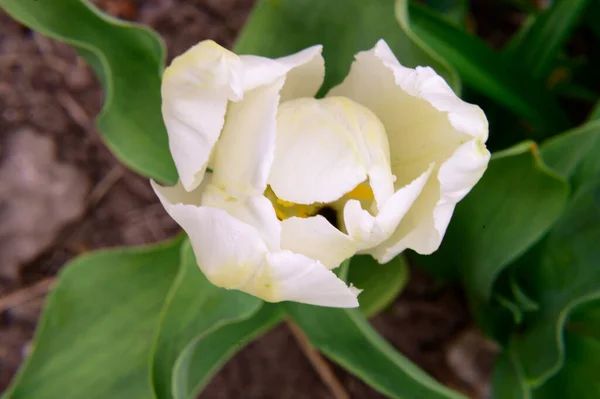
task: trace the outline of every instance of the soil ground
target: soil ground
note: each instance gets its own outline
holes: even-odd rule
[[[18,24],[0,10],[0,176],[13,176],[0,179],[0,216],[4,225],[0,230],[0,304],[0,392],[7,386],[26,353],[48,288],[59,269],[74,256],[99,248],[157,242],[173,235],[179,230],[159,205],[146,180],[121,166],[103,144],[92,122],[102,106],[102,89],[88,67],[68,46],[45,38]],[[373,320],[375,327],[405,355],[440,381],[475,398],[486,397],[493,351],[473,327],[461,290],[457,287],[440,285],[418,270],[413,270],[409,285],[393,305]],[[332,395],[312,367],[286,326],[282,325],[245,348],[219,372],[200,397],[207,398],[328,398]],[[252,6],[253,0],[97,0],[98,5],[114,15],[148,24],[158,31],[166,41],[170,59],[204,38],[230,47]],[[378,398],[383,397],[344,371],[334,366],[335,372],[351,398]],[[15,299],[15,293],[33,291],[40,294],[26,300]]]

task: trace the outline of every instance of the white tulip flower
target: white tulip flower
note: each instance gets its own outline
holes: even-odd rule
[[[272,302],[291,301],[331,307],[357,307],[359,290],[347,284],[330,271],[355,254],[370,254],[383,264],[407,248],[429,255],[439,247],[455,206],[478,181],[486,169],[490,156],[485,146],[489,125],[481,109],[458,98],[444,80],[429,67],[406,68],[399,63],[386,43],[381,39],[374,48],[357,54],[346,79],[323,98],[314,98],[323,81],[325,71],[320,45],[311,47],[290,56],[276,59],[234,54],[211,41],[201,42],[174,60],[164,73],[162,85],[162,111],[180,181],[173,188],[152,184],[166,211],[188,233],[199,267],[215,286],[240,290]]]

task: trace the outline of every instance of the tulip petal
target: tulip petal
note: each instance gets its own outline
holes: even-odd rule
[[[349,236],[356,241],[358,250],[367,253],[372,253],[368,249],[373,248],[389,238],[396,230],[398,226],[415,201],[420,195],[432,172],[434,165],[432,164],[423,174],[409,184],[396,191],[386,202],[379,212],[374,216],[362,208],[360,202],[353,200],[348,201],[344,207],[344,223]]]
[[[277,196],[284,200],[300,204],[327,203],[333,202],[352,190],[360,183],[371,177],[378,183],[373,187],[377,202],[384,202],[386,198],[393,193],[393,182],[389,164],[389,151],[385,132],[379,120],[366,108],[345,98],[330,97],[323,99],[296,99],[281,104],[277,117],[277,131],[274,160],[269,179],[269,184]]]
[[[274,302],[286,300],[321,306],[345,308],[359,307],[357,296],[361,291],[351,286],[348,286],[332,272],[319,262],[302,255],[293,253],[288,250],[276,253],[270,253],[267,257],[274,289],[271,292],[273,297],[264,299]]]
[[[318,261],[330,269],[338,267],[342,262],[355,254],[356,250],[356,246],[352,239],[337,229],[322,216],[319,215],[307,218],[301,218],[295,217],[289,218],[281,222],[281,245],[282,249],[301,254]]]
[[[241,99],[243,95],[241,76],[242,65],[238,56],[211,41],[202,41],[182,55],[174,59],[163,75],[161,91],[162,97],[162,112],[169,137],[170,149],[183,186],[187,191],[191,191],[199,185],[202,180],[213,147],[222,129],[228,101]]]
[[[433,163],[437,166],[421,194],[399,225],[398,230],[376,252],[379,261],[387,261],[407,247],[424,254],[433,252],[438,248],[456,203],[467,193],[483,174],[489,159],[489,153],[483,143],[487,140],[488,126],[485,116],[479,107],[466,103],[456,96],[446,82],[429,67],[406,68],[399,63],[385,42],[381,40],[372,50],[358,53],[347,78],[327,95],[343,95],[367,107],[376,114],[385,127],[389,141],[392,171],[396,177],[395,188],[400,188],[410,183]],[[472,151],[461,150],[464,145]]]
[[[231,216],[255,228],[267,246],[270,251],[280,251],[281,224],[277,217],[272,204],[266,197],[259,195],[246,196],[240,199],[231,197],[226,193],[213,184],[208,184],[204,192],[203,192],[201,205],[223,209]]]
[[[249,225],[229,215],[226,211],[216,208],[177,203],[178,197],[171,195],[175,192],[153,183],[154,189],[166,211],[188,234],[199,266],[208,279],[215,285],[230,289],[242,289],[264,265],[267,252],[267,247],[256,230]]]
[[[182,184],[190,192],[199,185],[203,178],[213,148],[224,126],[226,112],[232,112],[227,107],[229,101],[237,102],[245,98],[245,92],[252,91],[264,85],[270,85],[287,75],[281,94],[284,99],[295,98],[299,96],[313,96],[321,86],[324,76],[324,62],[321,54],[322,46],[314,46],[292,55],[274,60],[262,57],[250,56],[239,56],[211,41],[207,40],[199,43],[180,56],[175,58],[169,67],[165,70],[161,91],[163,101],[162,108],[163,117],[169,136],[169,144]],[[266,122],[265,111],[253,118],[255,127]],[[269,95],[269,93],[255,93],[246,105],[256,101],[256,97],[264,97]],[[239,122],[231,122],[231,129],[239,126]],[[275,83],[278,87],[277,92],[281,89],[281,84]],[[243,104],[232,111],[237,111]]]
[[[288,300],[324,306],[341,307],[357,307],[358,303],[356,297],[360,291],[347,285],[319,262],[302,255],[286,251],[269,252],[265,243],[256,229],[250,225],[229,214],[225,210],[207,206],[199,206],[178,202],[189,197],[190,193],[185,192],[182,186],[162,187],[152,182],[153,187],[162,204],[171,217],[185,230],[189,237],[200,269],[213,284],[228,289],[237,289],[271,302],[276,302]]]
[[[406,248],[410,248],[421,254],[429,254],[438,248],[451,218],[455,206],[471,189],[478,182],[486,168],[490,157],[489,152],[476,141],[472,140],[460,146],[452,156],[440,167],[437,178],[429,180],[417,202],[405,217],[399,227],[390,238],[373,251],[373,256],[384,264]]]
[[[314,97],[323,83],[325,71],[324,60],[322,56],[322,45],[315,45],[299,52],[285,57],[274,59],[250,55],[240,55],[243,66],[243,73],[244,91],[251,90],[261,85],[269,84],[276,78],[286,75],[285,83],[281,93],[281,102],[296,98],[307,97]]]
[[[262,195],[267,185],[267,180],[274,156],[277,108],[279,103],[279,92],[284,82],[282,77],[270,84],[264,85],[245,93],[241,101],[230,104],[227,112],[227,116],[222,133],[216,145],[210,165],[214,172],[213,183],[221,188],[234,198],[242,198],[248,195]]]
[[[280,101],[280,91],[288,92],[298,85],[294,77],[299,74],[307,79],[300,94],[314,95],[322,83],[324,72],[324,65],[320,46],[314,46],[297,53],[286,57],[275,59],[253,56],[241,56],[244,97],[241,101],[229,104],[225,123],[209,165],[214,171],[213,182],[224,190],[232,197],[240,199],[247,195],[261,195],[266,189],[268,175],[273,161],[274,153],[277,109]]]

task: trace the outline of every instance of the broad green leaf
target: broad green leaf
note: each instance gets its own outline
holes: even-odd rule
[[[593,158],[598,158],[599,155],[596,143],[600,141],[600,120],[593,120],[581,126],[554,137],[548,140],[541,145],[540,150],[544,162],[557,173],[563,177],[568,179],[573,175],[579,165],[586,159],[588,154]]]
[[[259,0],[240,35],[235,48],[236,53],[255,54],[271,57],[278,57],[293,53],[315,44],[323,44],[323,54],[326,65],[326,73],[324,85],[321,90],[321,95],[334,85],[341,82],[347,74],[356,52],[372,48],[379,39],[384,38],[402,64],[411,67],[419,65],[430,65],[445,78],[455,90],[459,90],[459,82],[456,75],[441,58],[424,46],[404,24],[399,25],[394,16],[394,0],[375,0],[371,1],[355,0]]]
[[[572,181],[574,188],[577,188],[585,184],[588,180],[600,177],[600,140],[598,137],[600,134],[596,132],[596,140],[589,143],[590,148],[589,150],[575,171]],[[585,126],[598,126],[598,122],[600,122],[600,101],[598,101],[595,107],[589,116],[588,121]]]
[[[523,285],[540,306],[540,311],[531,314],[522,332],[514,337],[513,344],[527,379],[534,386],[540,385],[560,369],[564,361],[563,328],[566,320],[571,311],[580,305],[600,297],[600,245],[600,178],[590,181],[577,190],[563,215],[540,248],[541,256],[537,262],[528,261],[521,263],[518,269]]]
[[[531,399],[531,388],[526,382],[519,364],[514,360],[514,355],[509,349],[505,349],[496,359],[495,361],[492,379],[492,399]]]
[[[591,179],[598,179],[600,175],[600,140],[596,139],[589,151],[577,168],[573,176],[572,181],[573,188],[577,189],[582,186]]]
[[[409,10],[409,20],[416,35],[452,65],[458,72],[465,85],[476,91],[489,97],[529,121],[539,130],[549,133],[564,131],[570,124],[551,93],[538,82],[532,80],[526,70],[521,69],[517,63],[511,62],[488,46],[482,40],[463,31],[448,23],[438,16],[421,6],[411,3]],[[397,10],[398,18],[406,18],[404,4],[407,0],[399,0]]]
[[[564,343],[566,354],[565,364],[559,373],[547,381],[547,382],[534,392],[533,399],[561,399],[565,398],[588,399],[596,399],[600,397],[600,380],[597,375],[600,369],[600,341],[592,338],[575,334],[570,332],[565,332]]]
[[[600,370],[600,301],[596,300],[577,307],[571,314],[565,328],[564,344],[565,348],[565,364],[559,372],[533,393],[536,399],[565,398],[569,397],[585,399],[594,399],[600,397],[600,380],[598,380],[598,370]]]
[[[0,6],[13,18],[44,35],[67,43],[75,47],[94,69],[105,89],[105,105],[97,120],[98,127],[109,148],[123,163],[139,173],[167,183],[174,183],[178,178],[169,150],[167,135],[161,116],[160,81],[165,55],[162,41],[156,33],[146,27],[118,20],[101,13],[86,0],[0,0]]]
[[[490,338],[503,347],[508,342],[517,325],[523,320],[524,312],[514,300],[503,295],[494,293],[492,297],[489,301],[485,301],[473,294],[467,293],[467,299],[471,312],[478,327]]]
[[[326,356],[380,392],[392,398],[412,399],[449,398],[462,398],[462,396],[440,384],[399,353],[376,332],[358,309],[340,309],[324,308],[290,303],[285,305],[286,311],[308,337],[311,343]]]
[[[232,357],[247,344],[255,338],[264,333],[281,321],[282,316],[279,305],[264,303],[261,310],[248,319],[243,321],[228,324],[194,340],[182,351],[176,363],[173,373],[173,395],[175,399],[190,399],[198,397],[201,391],[208,383],[213,375]]]
[[[600,101],[598,101],[590,113],[588,119],[589,121],[600,120]]]
[[[506,345],[514,331],[522,325],[529,313],[539,310],[539,304],[533,300],[527,292],[520,285],[514,272],[514,262],[504,271],[503,271],[494,283],[493,291],[489,300],[485,300],[473,293],[467,290],[467,299],[474,317],[479,327],[491,338],[501,345]]]
[[[178,269],[181,238],[157,246],[102,251],[83,256],[73,261],[63,269],[59,276],[58,283],[49,296],[36,333],[32,352],[3,398],[8,399],[82,399],[147,399],[152,397],[147,368],[160,310]]]
[[[570,0],[568,1],[554,1],[550,8],[534,18],[532,22],[525,25],[522,32],[517,33],[518,39],[511,42],[509,47],[505,50],[506,55],[523,69],[529,72],[533,78],[544,78],[549,74],[557,55],[587,4],[590,0]]]
[[[559,217],[565,205],[568,190],[566,182],[558,177],[542,163],[535,144],[530,142],[526,142],[512,148],[493,155],[487,170],[480,181],[465,198],[457,206],[440,249],[431,256],[418,257],[418,262],[434,273],[439,269],[443,269],[446,276],[461,276],[469,292],[485,302],[490,298],[493,285],[500,273],[505,268],[545,234]]]
[[[151,368],[152,382],[156,396],[160,399],[172,397],[172,387],[173,369],[180,354],[192,341],[221,327],[231,323],[248,319],[260,309],[262,301],[257,298],[238,291],[229,291],[215,286],[208,281],[198,267],[190,244],[187,242],[182,246],[181,267],[163,308],[152,360]]]
[[[363,290],[359,297],[360,309],[362,313],[368,317],[374,316],[394,301],[408,281],[409,272],[406,260],[403,255],[398,256],[388,263],[381,265],[369,255],[359,255],[352,258],[349,269],[348,281],[358,288]]]
[[[579,306],[572,311],[565,326],[566,330],[571,333],[592,338],[600,342],[600,300],[594,300],[585,303]]]
[[[570,315],[566,324],[563,342],[565,353],[564,364],[558,372],[537,389],[532,392],[515,356],[514,347],[509,347],[497,358],[494,369],[493,394],[493,399],[524,399],[532,397],[536,399],[557,399],[570,398],[595,399],[600,397],[600,382],[597,377],[600,369],[600,301],[596,300],[577,307]]]

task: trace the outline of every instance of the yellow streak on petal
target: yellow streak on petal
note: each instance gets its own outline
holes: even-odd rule
[[[268,302],[276,302],[280,301],[279,289],[278,289],[277,285],[273,279],[273,274],[271,268],[267,266],[263,266],[256,274],[253,279],[246,284],[247,285],[241,289],[244,291],[260,298]]]
[[[240,265],[224,265],[220,267],[214,272],[207,276],[208,280],[215,285],[227,289],[234,289],[239,290],[260,298],[269,302],[279,302],[279,291],[273,279],[272,269],[263,264],[257,268],[254,264],[253,268],[248,264]]]
[[[248,264],[231,264],[229,265],[223,265],[217,268],[209,274],[206,274],[207,279],[214,285],[227,289],[241,289],[248,281],[256,271],[256,268]]]

